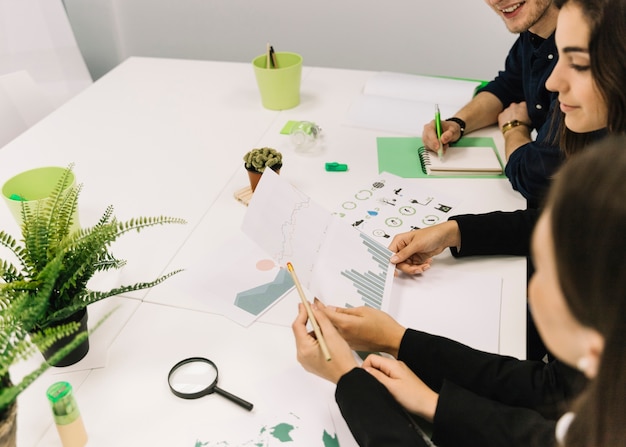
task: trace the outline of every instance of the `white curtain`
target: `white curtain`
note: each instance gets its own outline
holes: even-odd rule
[[[39,85],[55,107],[61,104],[92,83],[91,78],[77,44],[61,0],[0,0],[0,75],[25,69]]]

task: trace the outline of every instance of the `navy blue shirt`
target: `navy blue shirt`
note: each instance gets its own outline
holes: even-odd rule
[[[559,58],[553,33],[550,37],[544,39],[529,32],[522,32],[507,55],[504,70],[499,72],[498,76],[481,90],[494,94],[503,104],[506,109],[510,104],[526,101],[529,116],[533,127],[537,132],[536,141],[523,145],[512,153],[505,168],[505,172],[515,190],[519,191],[527,200],[529,207],[535,207],[540,203],[547,189],[553,174],[563,161],[559,147],[553,144],[554,131],[551,127],[551,114],[557,102],[558,94],[547,90],[545,84]]]

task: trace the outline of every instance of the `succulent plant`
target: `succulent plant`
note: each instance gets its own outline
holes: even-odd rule
[[[282,165],[282,154],[273,148],[264,147],[253,149],[244,155],[243,159],[246,169],[256,171],[262,173],[268,167],[274,169]]]

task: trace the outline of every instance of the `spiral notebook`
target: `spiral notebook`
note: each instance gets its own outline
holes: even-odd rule
[[[502,174],[503,170],[502,164],[493,147],[486,147],[470,146],[462,147],[452,146],[447,149],[442,160],[434,153],[421,146],[418,150],[418,154],[422,167],[426,174],[431,176],[444,175],[473,175]]]

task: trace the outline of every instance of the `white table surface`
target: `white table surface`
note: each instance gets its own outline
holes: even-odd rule
[[[149,280],[164,272],[193,265],[237,233],[246,209],[232,197],[234,192],[248,183],[241,156],[252,147],[270,146],[282,151],[285,161],[281,174],[315,201],[333,211],[337,206],[337,192],[369,182],[377,173],[376,137],[394,134],[342,125],[347,109],[373,72],[309,67],[303,69],[300,106],[281,112],[262,109],[252,69],[249,64],[144,58],[130,58],[0,151],[0,181],[34,166],[75,164],[77,179],[84,184],[80,202],[81,224],[92,225],[110,203],[119,219],[150,215],[168,215],[186,218],[188,225],[157,227],[146,230],[141,236],[127,235],[113,246],[114,254],[129,261],[124,270],[99,280],[101,284],[126,283]],[[214,395],[197,401],[183,401],[170,394],[165,379],[170,366],[186,356],[206,355],[220,366],[220,386],[252,401],[259,396],[257,386],[267,378],[298,366],[290,329],[270,317],[245,329],[176,293],[184,278],[183,273],[150,290],[98,304],[90,314],[91,322],[117,303],[122,305],[94,335],[92,343],[111,347],[102,356],[102,364],[50,370],[19,397],[18,440],[20,447],[60,445],[44,393],[48,385],[58,380],[69,380],[74,386],[92,446],[131,445],[193,445],[195,437],[207,432],[209,414],[217,424],[239,414],[242,410]],[[503,277],[500,335],[500,352],[522,358],[525,354],[526,285],[525,259],[500,256],[455,260],[447,252],[437,257],[434,267],[456,272],[486,272]],[[459,212],[480,212],[523,208],[526,204],[505,179],[420,179],[429,188],[463,199]],[[288,120],[311,120],[323,127],[323,142],[312,151],[297,152],[287,136],[278,133]],[[331,174],[323,169],[326,161],[348,163],[349,172]],[[0,220],[7,231],[18,232],[6,207],[0,207]],[[500,133],[490,128],[477,134],[492,136],[502,150]],[[286,306],[277,306],[276,312],[290,312]],[[254,402],[262,410],[267,402]],[[332,402],[332,389],[325,389]],[[26,369],[20,365],[15,375]]]

